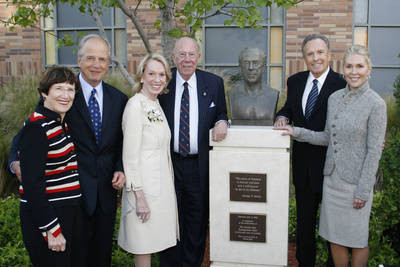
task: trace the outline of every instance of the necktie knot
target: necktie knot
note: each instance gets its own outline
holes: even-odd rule
[[[313,81],[314,86],[318,85],[318,81],[319,80],[315,79]]]
[[[188,89],[188,83],[185,81],[183,84],[184,89]]]
[[[91,97],[95,97],[96,93],[97,93],[96,88],[93,88],[91,92]]]

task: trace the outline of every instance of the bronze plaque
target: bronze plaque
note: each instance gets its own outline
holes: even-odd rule
[[[261,202],[266,202],[266,180],[267,176],[266,174],[246,173],[230,173],[230,200],[233,201]]]
[[[266,215],[255,214],[235,213],[230,213],[230,240],[234,241],[257,242],[264,243],[266,242]]]

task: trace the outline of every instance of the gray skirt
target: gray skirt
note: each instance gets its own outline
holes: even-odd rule
[[[322,202],[319,226],[319,235],[330,242],[340,245],[353,248],[363,248],[368,246],[369,222],[373,196],[373,192],[372,190],[368,200],[363,208],[359,209],[353,209],[354,192],[356,188],[356,184],[350,184],[339,177],[335,168],[332,174],[324,177],[323,192]]]

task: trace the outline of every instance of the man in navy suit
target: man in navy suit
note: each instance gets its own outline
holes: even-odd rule
[[[88,239],[87,250],[82,252],[86,254],[87,262],[86,266],[111,266],[112,239],[115,221],[117,202],[117,190],[121,189],[125,182],[122,164],[122,133],[121,124],[122,116],[128,97],[115,88],[102,81],[108,70],[110,59],[110,47],[109,42],[98,35],[92,34],[84,37],[80,40],[78,51],[78,65],[81,71],[79,77],[81,88],[77,93],[72,107],[66,115],[66,120],[77,150],[81,188],[83,192],[84,204],[87,225],[85,231]],[[96,138],[89,108],[89,103],[92,93],[98,105],[101,125],[99,133],[100,137]],[[15,174],[20,176],[19,163],[16,159],[15,153],[9,157],[13,161],[10,165]],[[12,151],[16,151],[18,135],[14,138]]]
[[[325,126],[326,118],[328,97],[334,92],[345,87],[346,83],[342,76],[330,69],[329,64],[330,57],[329,42],[325,36],[318,34],[308,35],[303,41],[302,46],[303,57],[308,69],[309,70],[297,73],[288,78],[287,83],[287,99],[285,105],[277,114],[274,126],[282,126],[293,122],[294,126],[307,128],[316,131],[323,131]],[[322,198],[323,170],[326,152],[327,147],[312,145],[308,143],[293,141],[292,160],[292,164],[293,182],[295,187],[297,214],[296,245],[296,256],[300,267],[314,267],[316,253],[315,234],[317,211]],[[313,87],[313,80],[317,80],[318,94],[317,99],[308,118],[304,115],[309,95]],[[327,266],[332,265],[331,256]]]
[[[168,85],[169,93],[159,96],[159,100],[166,116],[172,133],[171,144],[172,163],[174,168],[175,184],[178,206],[180,233],[180,240],[176,246],[160,253],[160,263],[162,267],[169,266],[174,267],[185,266],[196,267],[201,265],[203,259],[207,232],[209,213],[209,130],[212,129],[212,140],[221,141],[226,137],[227,129],[227,115],[223,79],[211,73],[196,69],[200,54],[199,46],[195,40],[191,38],[185,37],[177,40],[173,53],[173,61],[177,68],[172,70],[172,79]],[[181,110],[181,100],[186,85],[189,97],[189,119],[186,123],[180,116]],[[187,150],[182,146],[181,139],[182,130],[179,126],[188,123],[189,126]]]

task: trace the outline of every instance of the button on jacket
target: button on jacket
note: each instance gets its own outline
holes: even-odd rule
[[[360,87],[352,90],[347,87],[334,93],[329,97],[328,104],[327,120],[324,132],[316,132],[302,128],[294,127],[294,139],[301,142],[307,142],[318,145],[328,145],[324,170],[324,176],[331,175],[335,167],[338,173],[346,182],[357,185],[354,196],[363,200],[367,200],[375,182],[375,178],[378,167],[385,135],[387,115],[386,114],[386,105],[383,99],[375,92],[369,88],[368,81]]]

